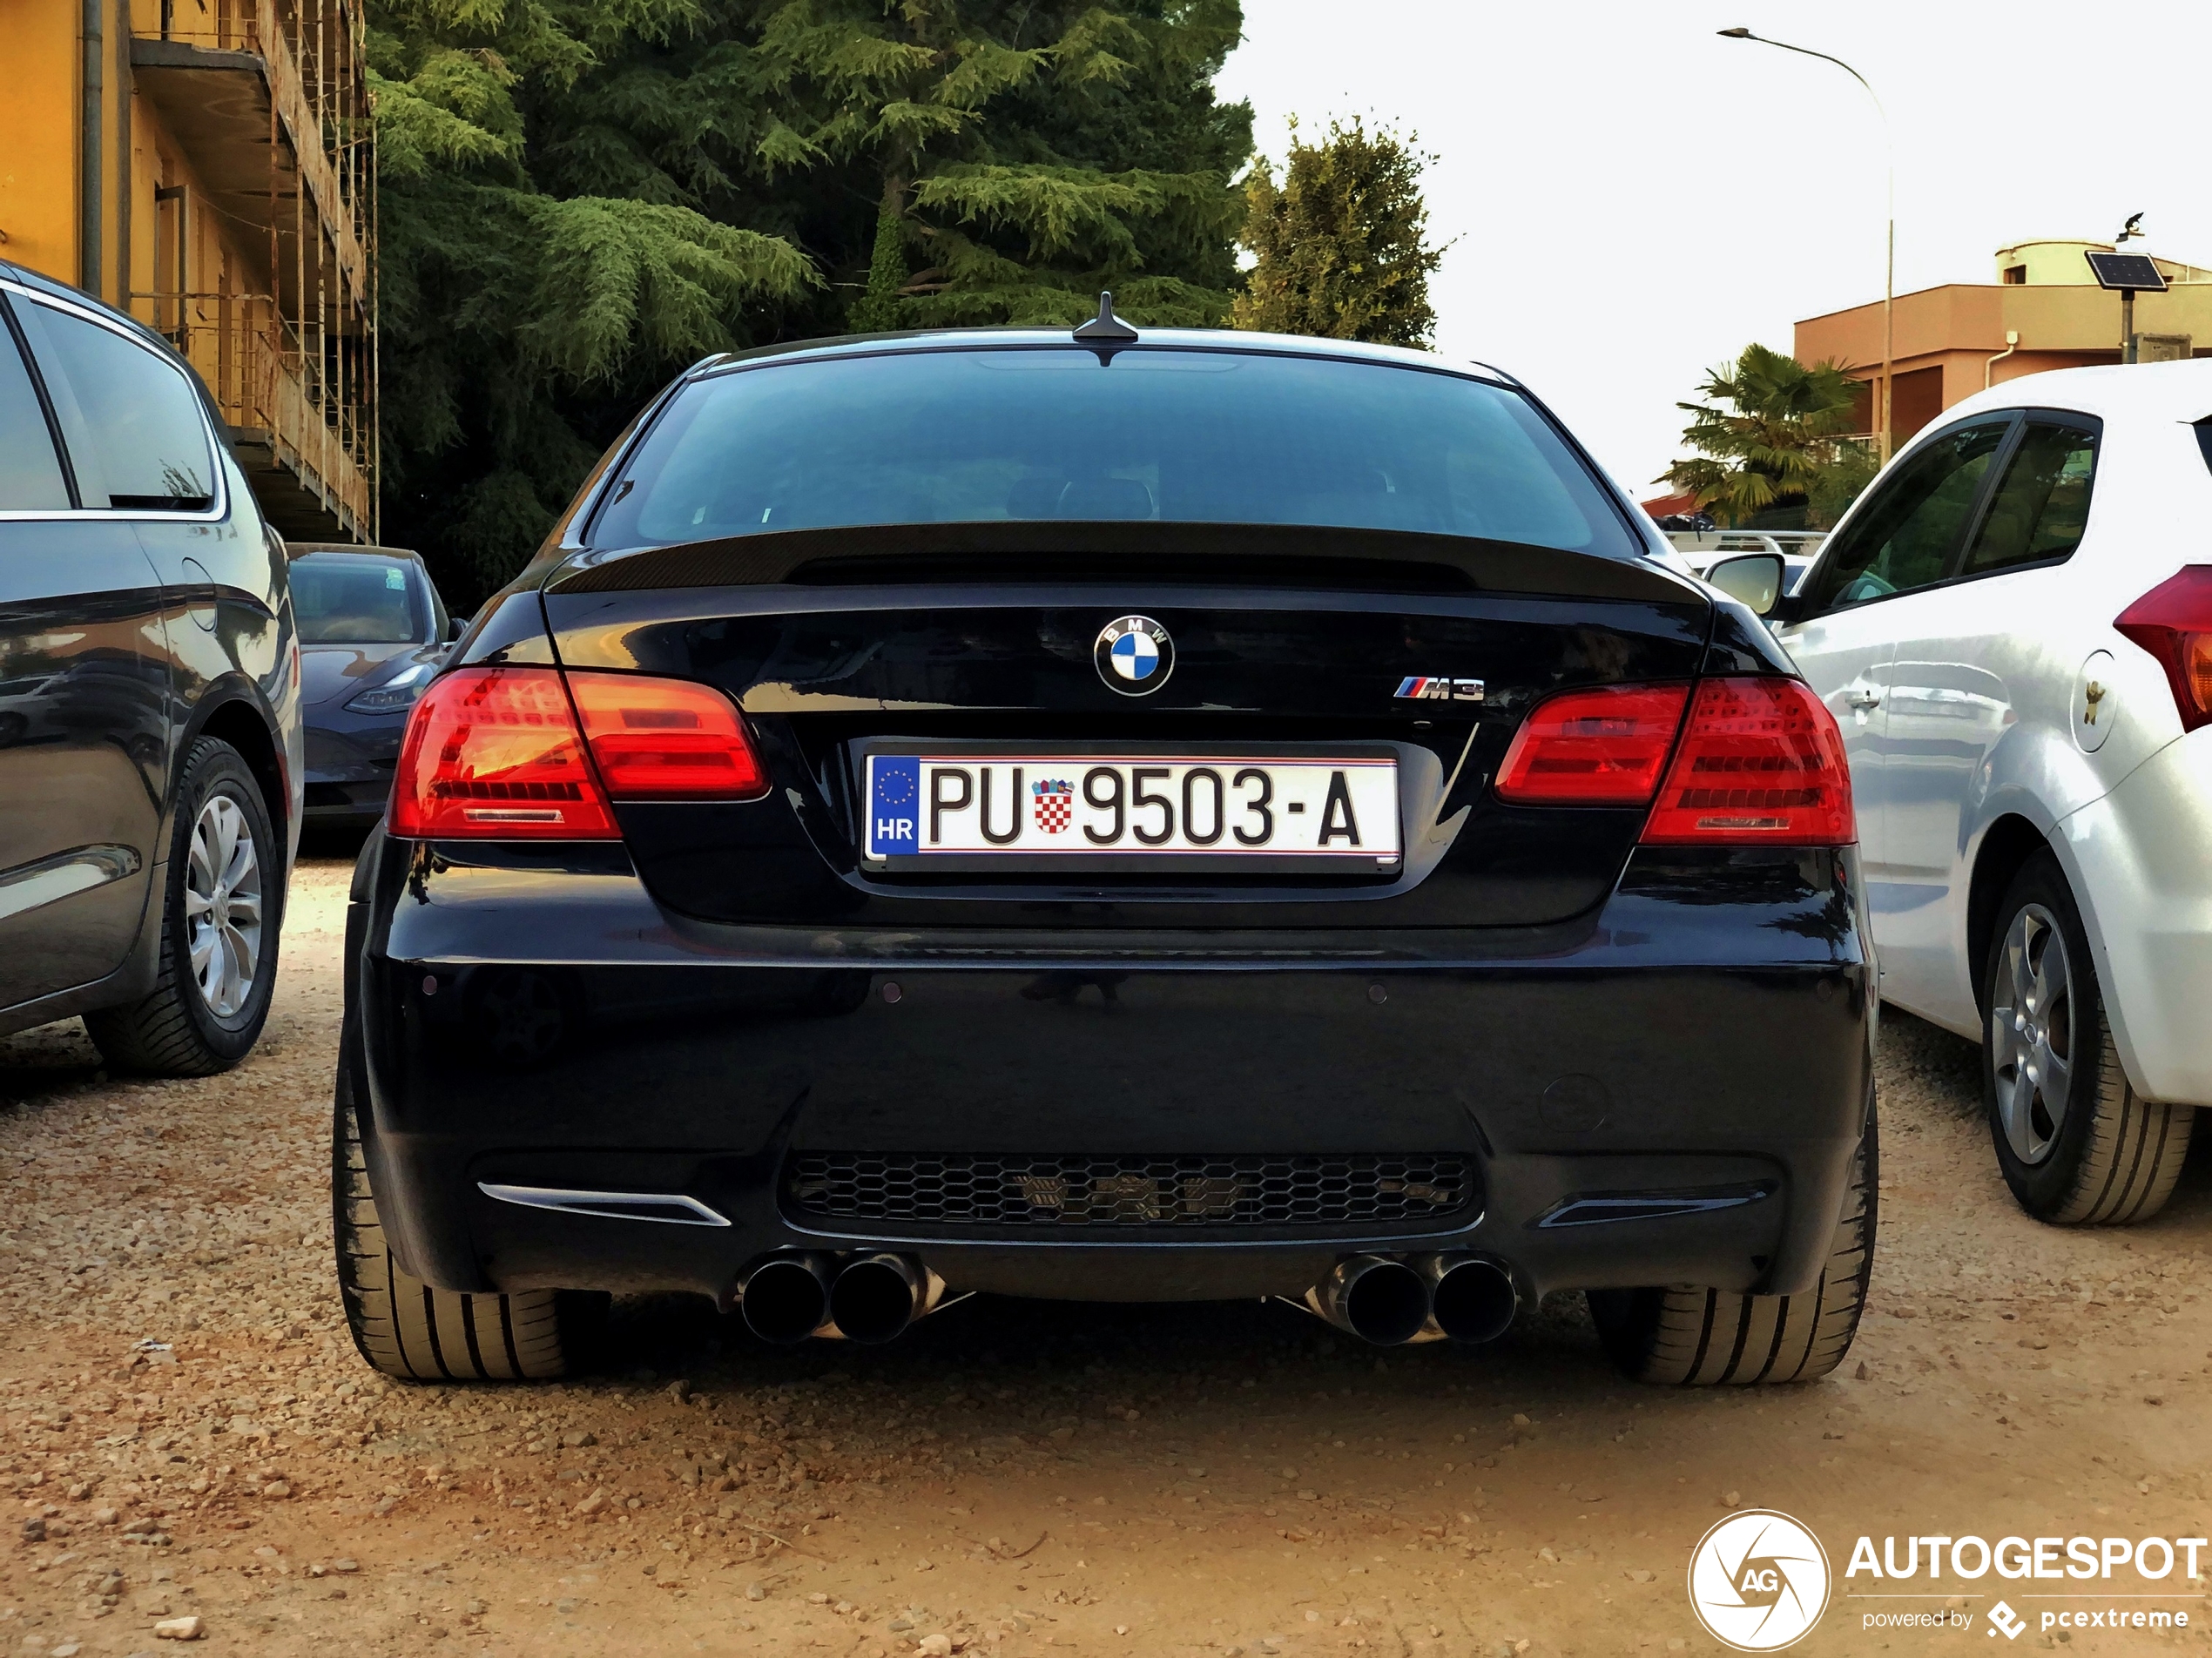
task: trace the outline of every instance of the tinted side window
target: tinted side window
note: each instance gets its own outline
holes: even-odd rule
[[[86,506],[138,510],[205,511],[213,502],[215,467],[198,393],[179,368],[115,332],[51,307],[25,306],[35,348],[51,389],[59,381],[71,396],[55,395]]]
[[[2014,565],[2069,557],[2085,534],[2100,435],[2094,430],[2031,420],[1996,489],[1960,573],[1983,574]]]
[[[1908,460],[1896,475],[1883,484],[1846,530],[1830,543],[1819,569],[1808,613],[1845,607],[1941,580],[1964,533],[1985,474],[2008,430],[2009,420],[1966,427],[1939,437]]]
[[[0,511],[66,510],[71,504],[45,415],[10,329],[0,323]]]

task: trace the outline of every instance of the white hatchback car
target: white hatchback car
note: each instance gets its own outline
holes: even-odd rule
[[[1983,1044],[1991,1131],[2003,1175],[2027,1210],[2053,1223],[2120,1223],[2147,1218],[2164,1203],[2181,1169],[2196,1106],[2212,1104],[2212,361],[2053,372],[2013,381],[1960,403],[1896,457],[1838,526],[1797,594],[1769,605],[1782,640],[1838,719],[1850,755],[1882,998]]]

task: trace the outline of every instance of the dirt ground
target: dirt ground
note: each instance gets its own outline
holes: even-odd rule
[[[2202,1292],[2212,1158],[2196,1157],[2167,1214],[2134,1231],[2060,1232],[2022,1217],[1993,1169],[1969,1045],[1894,1013],[1884,1025],[1882,1224],[1871,1314],[1839,1374],[1802,1389],[1673,1392],[1628,1385],[1603,1364],[1580,1297],[1560,1297],[1494,1352],[1405,1348],[1379,1358],[1279,1305],[1104,1309],[971,1299],[886,1349],[765,1351],[686,1299],[617,1304],[618,1366],[601,1379],[514,1390],[388,1385],[354,1354],[331,1277],[327,1146],[346,864],[325,859],[300,868],[273,1017],[253,1060],[230,1075],[186,1083],[110,1079],[75,1022],[0,1041],[0,1481],[17,1507],[0,1540],[0,1655],[61,1658],[155,1651],[157,1622],[197,1616],[206,1653],[985,1654],[1396,1655],[1412,1658],[1722,1650],[1695,1621],[1683,1586],[1691,1547],[1733,1505],[1784,1509],[1824,1539],[1838,1597],[1802,1651],[1986,1650],[1994,1580],[1951,1584],[1975,1627],[1944,1634],[1867,1630],[1843,1565],[1858,1533],[2205,1534],[2212,1310]],[[2124,1652],[2201,1643],[2188,1636],[2080,1633],[2074,1650]],[[2198,1608],[2200,1586],[2176,1581],[2163,1604]]]

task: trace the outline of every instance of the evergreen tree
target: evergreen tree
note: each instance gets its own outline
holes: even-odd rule
[[[981,0],[372,0],[371,57],[381,165],[385,535],[423,549],[453,603],[466,608],[520,565],[599,450],[671,371],[714,350],[808,335],[953,323],[1081,320],[1105,286],[1137,320],[1211,323],[1226,312],[1239,199],[1231,180],[1250,152],[1250,110],[1216,103],[1211,82],[1241,27],[1236,0],[1122,0],[1116,5]]]
[[[1699,455],[1675,462],[1660,479],[1693,495],[1696,504],[1729,527],[1757,522],[1771,529],[1832,525],[1876,470],[1871,449],[1842,438],[1855,424],[1857,383],[1832,361],[1804,366],[1793,357],[1755,343],[1746,347],[1735,362],[1711,369],[1700,390],[1708,401],[1677,405],[1693,417],[1683,440]]]
[[[369,62],[379,137],[383,497],[386,539],[423,549],[450,603],[464,611],[522,564],[610,434],[605,408],[631,408],[677,364],[745,340],[738,323],[750,305],[796,299],[819,279],[791,239],[718,220],[590,143],[597,134],[585,124],[575,153],[539,158],[529,139],[530,97],[569,97],[596,64],[643,42],[671,42],[695,15],[689,0],[636,0],[620,10],[559,10],[533,0],[399,0],[373,15]],[[568,188],[548,188],[540,172],[569,172]]]
[[[1281,185],[1264,164],[1254,168],[1246,185],[1248,209],[1241,240],[1257,259],[1234,305],[1233,323],[1240,328],[1413,347],[1427,346],[1435,323],[1426,285],[1445,252],[1426,245],[1426,210],[1420,192],[1420,173],[1426,159],[1387,129],[1370,133],[1356,117],[1349,126],[1332,122],[1326,139],[1309,145],[1293,131]]]
[[[1115,7],[1082,0],[781,0],[765,12],[756,55],[771,130],[761,152],[783,165],[846,163],[874,184],[875,205],[865,286],[851,315],[854,329],[960,323],[1074,323],[1092,313],[1099,288],[1111,286],[1126,313],[1137,321],[1195,324],[1218,321],[1228,308],[1228,246],[1239,212],[1231,177],[1250,151],[1248,108],[1215,105],[1210,83],[1242,25],[1236,0],[1138,0]]]

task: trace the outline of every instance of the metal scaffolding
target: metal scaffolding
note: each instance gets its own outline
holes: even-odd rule
[[[360,0],[159,0],[159,31],[132,41],[132,78],[198,185],[199,201],[184,183],[156,186],[154,283],[132,296],[201,371],[233,430],[235,448],[270,520],[286,535],[306,539],[376,539],[378,464],[374,142],[364,68],[365,25]],[[193,214],[213,213],[225,256],[194,260]]]

